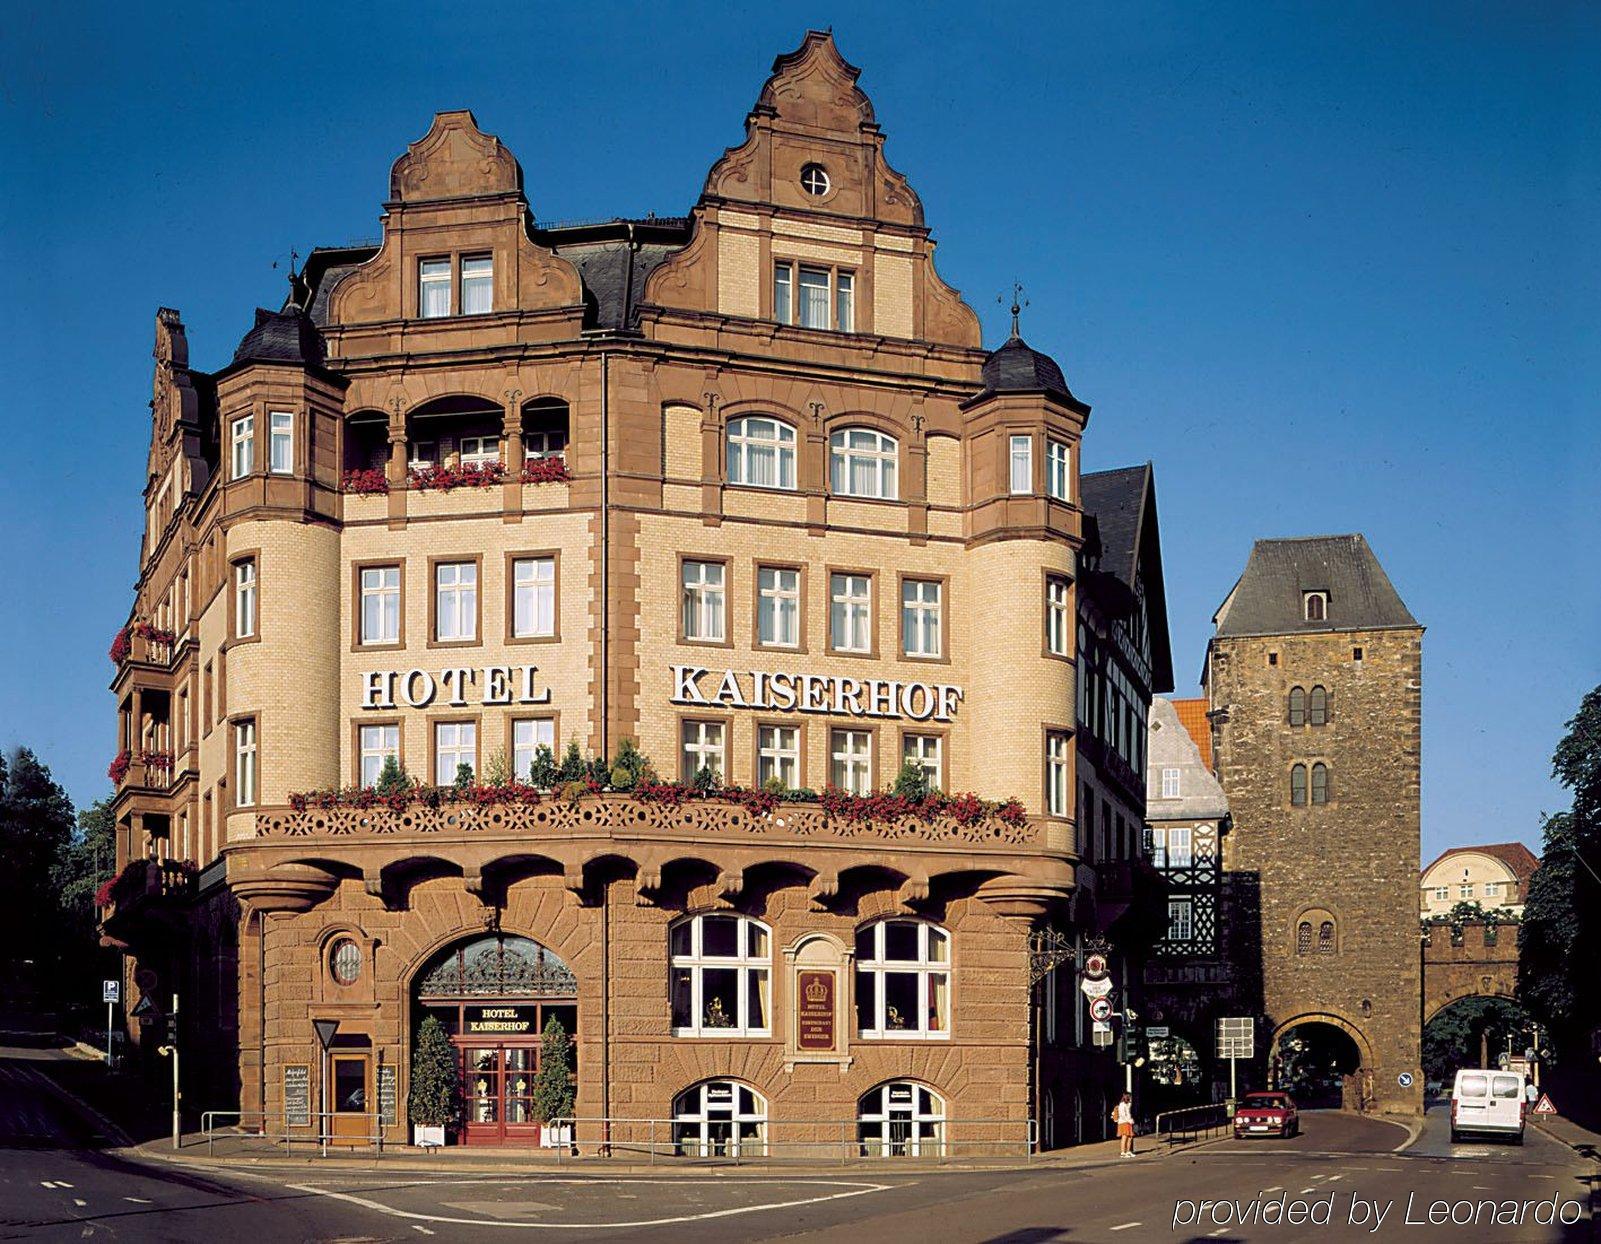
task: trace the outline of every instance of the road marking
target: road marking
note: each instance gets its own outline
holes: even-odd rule
[[[1283,1187],[1278,1185],[1265,1189],[1264,1191],[1269,1193],[1273,1192],[1282,1191]]]
[[[436,1234],[433,1230],[420,1224],[411,1224],[414,1230],[426,1235],[432,1235]]]
[[[73,1202],[75,1206],[84,1207],[87,1205],[87,1201],[79,1198],[73,1198]]]
[[[1339,1174],[1335,1174],[1324,1177],[1329,1182],[1341,1181],[1345,1176]]]
[[[72,1188],[76,1186],[69,1182],[62,1180],[57,1180],[55,1186],[62,1188]]]
[[[1138,1221],[1133,1221],[1110,1227],[1109,1230],[1114,1232],[1137,1227],[1142,1224]]]
[[[795,1208],[865,1195],[904,1186],[835,1180],[775,1180],[759,1181],[781,1183],[792,1187],[806,1184],[824,1187],[839,1187],[847,1190],[807,1198],[643,1220],[619,1222],[508,1222],[502,1219],[470,1218],[406,1211],[369,1199],[308,1184],[282,1184],[293,1190],[354,1204],[392,1217],[451,1225],[562,1230],[614,1229],[647,1227],[716,1219],[767,1211]],[[652,1182],[682,1186],[691,1181],[685,1179],[627,1180],[629,1184]],[[536,1181],[541,1184],[619,1182],[615,1181],[560,1179]],[[506,1180],[449,1180],[435,1183],[502,1183]],[[728,1186],[726,1179],[697,1181]]]
[[[1301,1190],[1296,1195],[1305,1195],[1316,1191],[1315,1187],[1309,1186]]]
[[[1221,1236],[1229,1229],[1227,1228],[1218,1228],[1208,1233],[1208,1238],[1213,1238]]]
[[[125,1196],[122,1200],[137,1204],[151,1204],[154,1202],[149,1199],[130,1196]]]

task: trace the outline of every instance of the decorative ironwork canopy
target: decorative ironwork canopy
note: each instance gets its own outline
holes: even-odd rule
[[[577,977],[560,957],[532,939],[494,933],[451,948],[424,972],[417,987],[418,997],[451,999],[532,997],[545,998],[577,998]]]

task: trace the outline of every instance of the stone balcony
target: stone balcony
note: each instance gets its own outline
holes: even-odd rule
[[[902,902],[916,905],[960,877],[1012,914],[1035,916],[1070,896],[1075,886],[1075,856],[1044,847],[1044,829],[1031,819],[1015,823],[988,812],[975,818],[909,815],[872,819],[830,814],[816,803],[779,803],[769,811],[718,798],[653,803],[630,794],[609,793],[523,802],[478,803],[466,800],[404,806],[264,808],[255,816],[255,839],[230,845],[229,881],[241,899],[272,910],[306,909],[330,894],[341,878],[359,874],[368,891],[392,905],[404,902],[409,877],[446,874],[461,875],[468,890],[488,901],[516,876],[555,871],[582,901],[593,901],[597,876],[630,878],[639,903],[649,903],[675,870],[692,869],[714,877],[719,892],[732,899],[768,870],[804,873],[814,901],[826,905],[850,888],[854,873],[893,874]]]

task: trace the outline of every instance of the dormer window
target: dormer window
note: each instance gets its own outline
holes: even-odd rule
[[[1303,607],[1304,617],[1306,621],[1320,622],[1326,620],[1328,597],[1326,592],[1320,591],[1308,591],[1303,594]]]
[[[831,189],[831,181],[825,169],[818,163],[807,163],[801,170],[800,183],[806,194],[814,198],[821,198],[827,195]]]

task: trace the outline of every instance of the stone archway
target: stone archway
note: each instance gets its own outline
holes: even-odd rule
[[[1361,1028],[1344,1017],[1330,1012],[1308,1012],[1286,1020],[1275,1028],[1269,1050],[1269,1086],[1290,1091],[1302,1107],[1337,1107],[1356,1110],[1367,1110],[1373,1099],[1373,1070],[1375,1066],[1371,1043]]]

